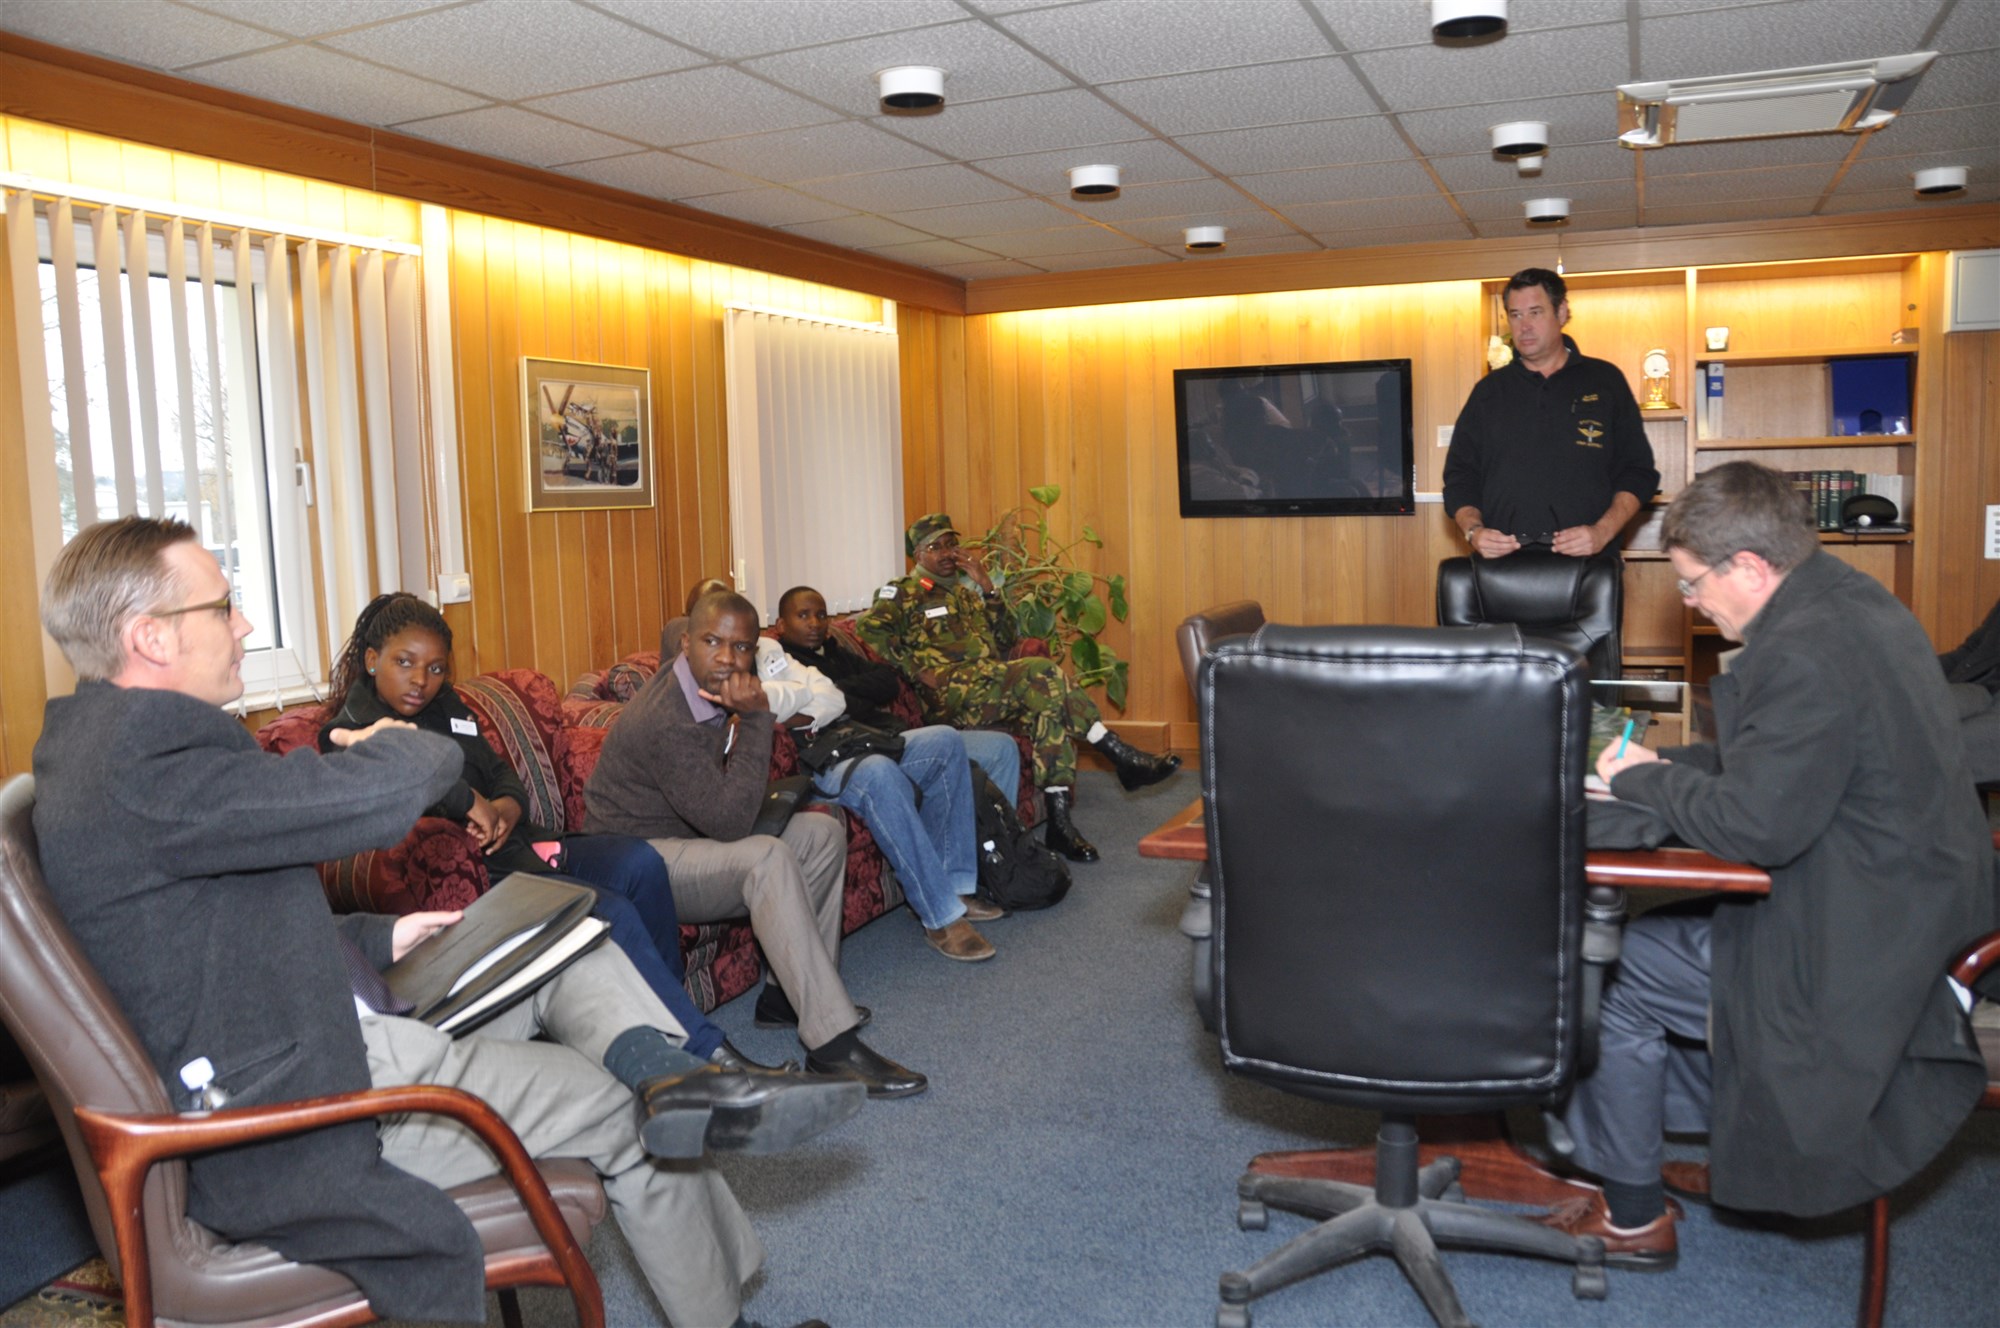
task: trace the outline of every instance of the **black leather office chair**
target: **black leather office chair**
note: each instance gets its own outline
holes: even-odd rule
[[[1441,1325],[1470,1324],[1437,1253],[1436,1242],[1573,1262],[1576,1295],[1604,1296],[1603,1245],[1463,1201],[1452,1158],[1418,1168],[1415,1115],[1485,1113],[1557,1100],[1575,1073],[1584,1025],[1584,781],[1589,704],[1582,657],[1505,625],[1473,629],[1272,626],[1215,648],[1203,663],[1200,688],[1205,812],[1213,879],[1219,1033],[1225,1067],[1287,1091],[1381,1113],[1374,1188],[1254,1170],[1239,1181],[1240,1226],[1261,1230],[1268,1205],[1327,1219],[1244,1272],[1222,1276],[1217,1328],[1247,1328],[1252,1298],[1369,1250],[1391,1251]]]
[[[1470,626],[1494,623],[1517,624],[1527,637],[1557,642],[1587,656],[1591,678],[1603,682],[1620,678],[1623,566],[1615,551],[1583,560],[1539,549],[1526,549],[1495,560],[1468,556],[1441,561],[1437,582],[1437,621],[1440,626]]]

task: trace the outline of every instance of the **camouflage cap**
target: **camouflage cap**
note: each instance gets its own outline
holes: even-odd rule
[[[913,558],[926,546],[945,533],[958,533],[949,514],[940,512],[925,515],[910,526],[906,534],[906,553]]]

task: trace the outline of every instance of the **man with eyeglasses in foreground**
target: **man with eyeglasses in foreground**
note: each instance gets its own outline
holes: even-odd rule
[[[1599,1060],[1576,1085],[1563,1115],[1580,1165],[1603,1180],[1603,1191],[1559,1207],[1547,1220],[1576,1234],[1603,1237],[1612,1266],[1666,1268],[1677,1258],[1676,1217],[1663,1196],[1662,1130],[1709,1134],[1710,1168],[1669,1163],[1668,1182],[1732,1208],[1816,1217],[1863,1203],[1900,1185],[1940,1151],[1981,1096],[1988,1074],[1967,1022],[1968,995],[1944,974],[1955,951],[1994,925],[1993,850],[1985,816],[1967,771],[1955,711],[1926,635],[1907,609],[1876,581],[1822,550],[1803,502],[1782,473],[1736,461],[1699,475],[1667,510],[1663,540],[1683,597],[1742,647],[1712,684],[1717,742],[1683,747],[1606,749],[1596,767],[1617,798],[1650,808],[1680,840],[1720,857],[1766,868],[1772,879],[1769,896],[1702,900],[1653,911],[1632,922],[1603,1000]]]
[[[843,1080],[718,1068],[680,1049],[685,1033],[615,946],[594,949],[477,1031],[458,1038],[401,1015],[378,970],[460,916],[454,912],[332,917],[312,863],[396,843],[459,776],[457,744],[393,718],[335,737],[343,752],[268,755],[223,707],[242,693],[243,642],[251,633],[216,562],[182,522],[130,516],[84,529],[58,556],[43,593],[43,622],[81,679],[73,696],[51,698],[34,755],[36,830],[46,882],[78,942],[115,997],[181,1110],[252,1106],[415,1082],[459,1087],[485,1100],[518,1134],[532,1156],[584,1158],[598,1171],[617,1220],[669,1321],[683,1326],[736,1323],[743,1284],[762,1263],[763,1248],[722,1177],[698,1159],[707,1148],[769,1153],[802,1141],[858,1110],[862,1088]],[[201,1155],[188,1161],[188,1214],[233,1241],[256,1240],[297,1261],[325,1264],[352,1279],[381,1318],[485,1322],[484,1261],[478,1236],[445,1189],[495,1173],[494,1157],[460,1126],[439,1116],[415,1115],[343,1125]]]
[[[1443,475],[1443,504],[1476,556],[1496,559],[1536,545],[1570,557],[1589,558],[1613,546],[1622,528],[1657,491],[1660,478],[1635,398],[1621,369],[1609,362],[1584,356],[1562,329],[1570,317],[1564,278],[1547,269],[1528,268],[1513,275],[1503,294],[1515,359],[1483,377],[1472,389],[1453,429]]]

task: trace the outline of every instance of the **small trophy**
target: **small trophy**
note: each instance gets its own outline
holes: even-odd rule
[[[1679,408],[1668,397],[1671,366],[1667,351],[1661,347],[1646,351],[1642,361],[1642,375],[1646,383],[1646,392],[1641,404],[1641,410],[1670,410]]]

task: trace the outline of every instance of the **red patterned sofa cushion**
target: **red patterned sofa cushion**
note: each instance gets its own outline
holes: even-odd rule
[[[534,670],[518,669],[485,674],[454,686],[479,722],[482,736],[519,774],[530,798],[524,814],[528,820],[558,833],[581,827],[568,816],[569,802],[563,778],[568,772],[563,732],[565,727],[564,707],[552,681]]]

